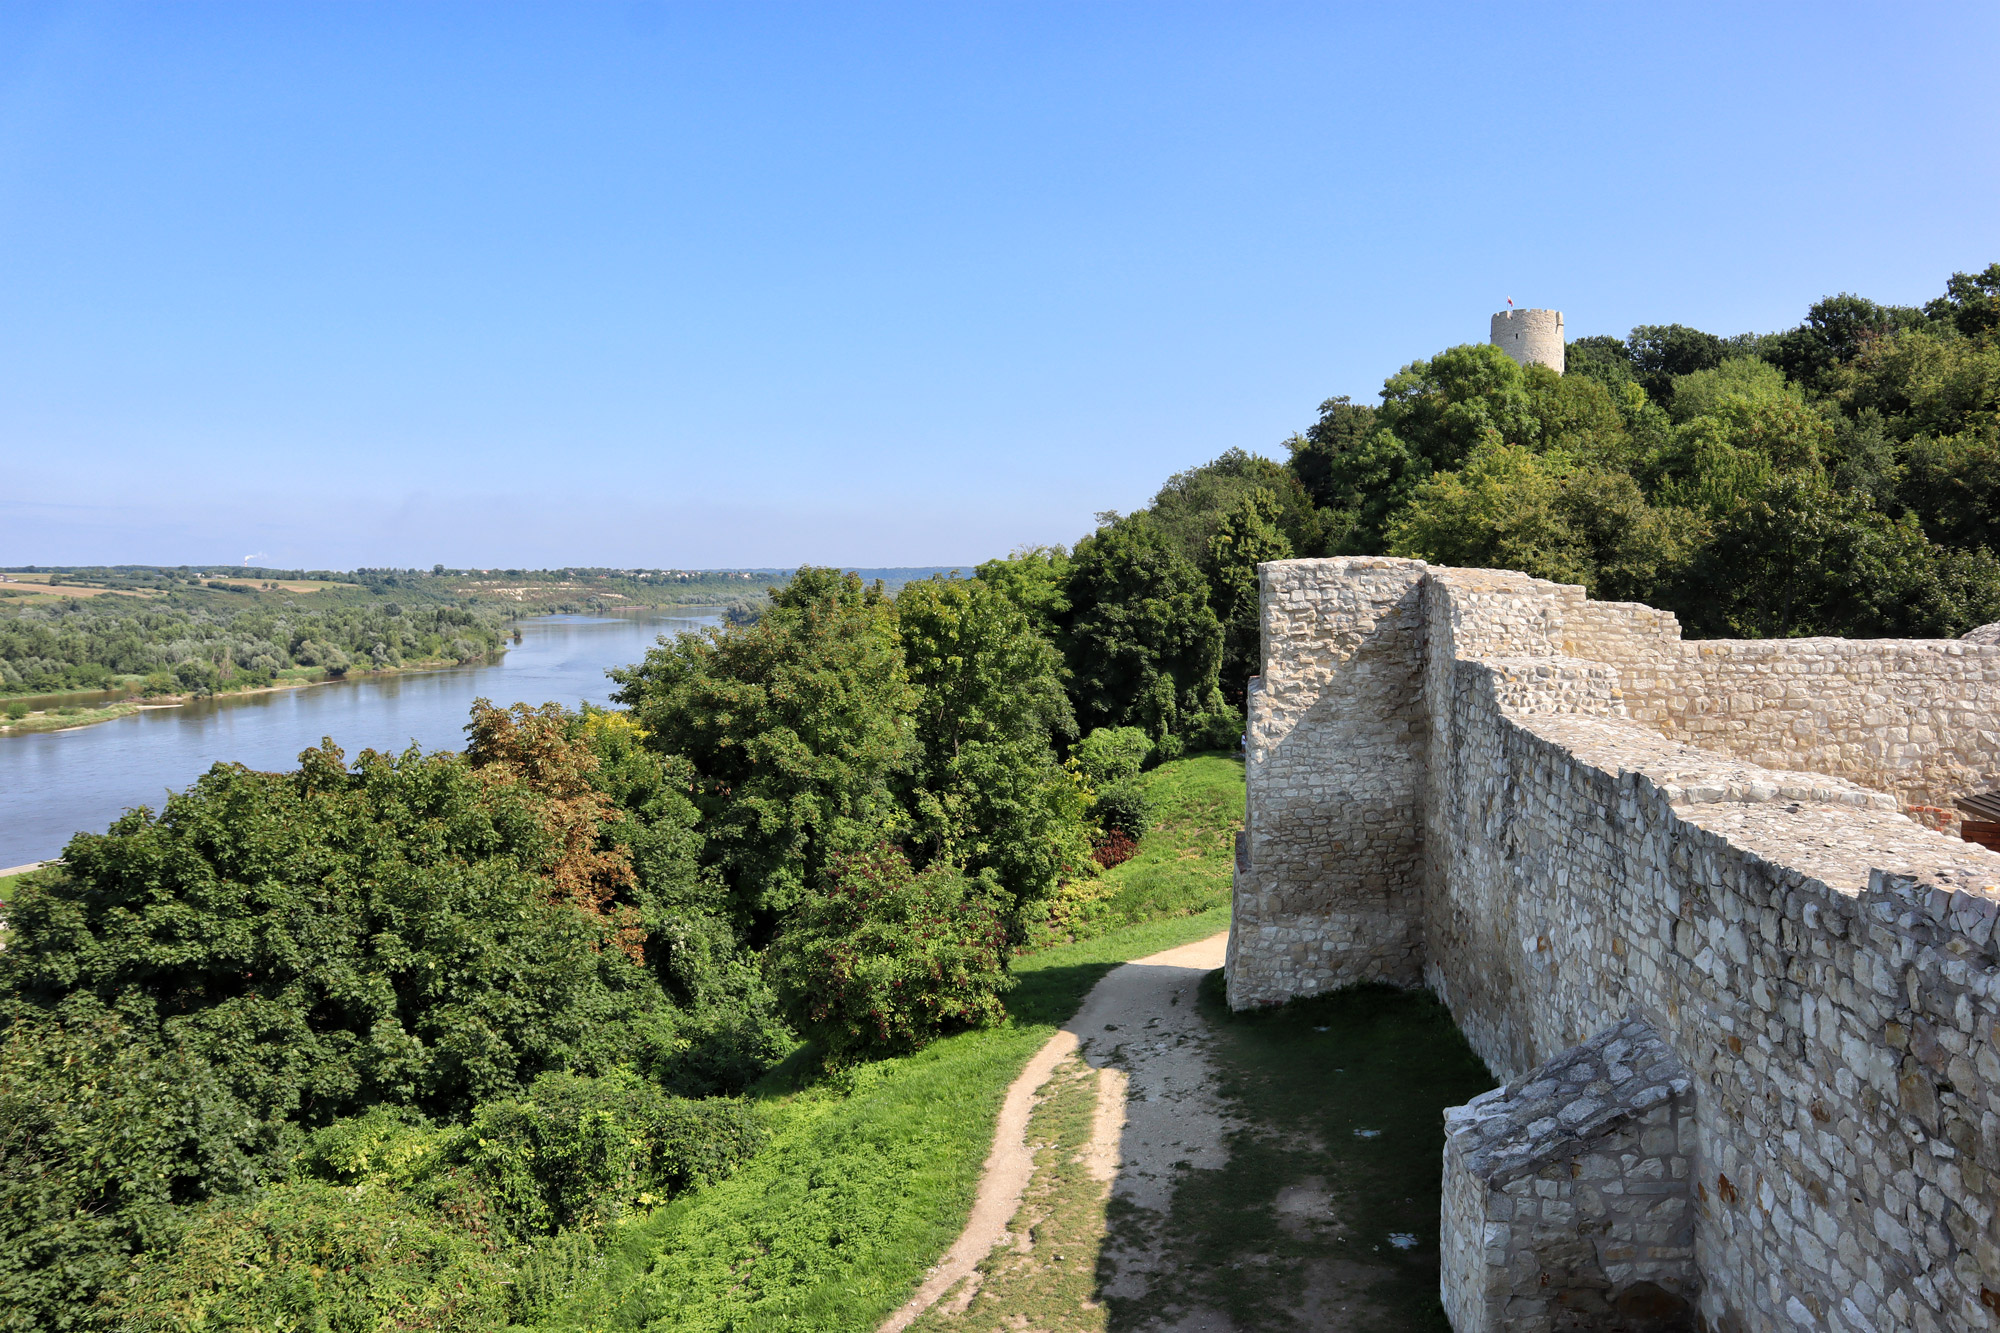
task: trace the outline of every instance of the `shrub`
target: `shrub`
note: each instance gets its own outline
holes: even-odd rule
[[[1137,843],[1132,837],[1120,830],[1111,830],[1104,834],[1096,844],[1093,853],[1094,858],[1102,868],[1109,869],[1130,860],[1137,852]]]
[[[1138,727],[1101,727],[1092,731],[1073,747],[1073,756],[1092,788],[1100,788],[1137,775],[1153,752],[1153,741]]]
[[[207,1209],[173,1247],[147,1256],[140,1266],[120,1325],[144,1333],[197,1329],[321,1329],[331,1333],[372,1333],[379,1329],[421,1329],[447,1333],[492,1329],[506,1322],[510,1271],[504,1259],[471,1233],[442,1221],[391,1191],[302,1180],[270,1189],[250,1204]]]
[[[7,717],[13,721],[17,721],[27,716],[30,710],[27,702],[18,700],[8,703],[6,713]]]
[[[952,866],[934,866],[918,876],[900,851],[885,846],[866,853],[831,858],[828,887],[799,911],[775,947],[773,967],[781,1000],[794,1026],[817,1042],[831,1063],[911,1052],[950,1032],[996,1025],[1006,1016],[1001,996],[1013,983],[1005,971],[1005,930],[994,887],[984,880],[969,881]]]
[[[1233,752],[1241,748],[1245,727],[1245,719],[1242,711],[1229,705],[1218,709],[1197,714],[1190,719],[1185,734],[1186,745],[1189,750],[1220,750]]]
[[[23,1014],[14,1018],[0,1044],[0,1329],[61,1329],[100,1325],[104,1296],[124,1288],[135,1254],[171,1244],[183,1224],[178,1202],[193,1196],[242,1193],[258,1182],[255,1160],[269,1127],[253,1122],[206,1067],[179,1051],[151,1046],[122,1019],[85,1002],[63,1015]]]
[[[1097,794],[1093,812],[1105,834],[1119,833],[1134,841],[1144,836],[1151,826],[1152,804],[1143,786],[1132,778],[1108,785]]]
[[[765,1140],[764,1125],[750,1106],[731,1100],[690,1101],[672,1097],[628,1072],[594,1079],[555,1073],[538,1079],[527,1098],[480,1105],[467,1129],[452,1134],[443,1159],[465,1164],[472,1180],[490,1200],[493,1219],[517,1240],[604,1223],[633,1207],[665,1202],[671,1195],[724,1178]]]
[[[142,694],[148,697],[174,693],[180,689],[180,681],[171,671],[155,671],[146,675],[142,683]]]

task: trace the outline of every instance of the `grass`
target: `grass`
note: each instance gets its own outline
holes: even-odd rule
[[[539,1326],[549,1330],[651,1330],[676,1333],[854,1332],[872,1328],[906,1300],[965,1223],[1005,1087],[1103,975],[1121,962],[1209,936],[1227,928],[1227,855],[1215,851],[1230,846],[1242,812],[1242,764],[1224,757],[1200,756],[1164,765],[1150,776],[1162,816],[1134,859],[1104,877],[1112,886],[1087,938],[1018,957],[1006,1026],[945,1039],[910,1057],[866,1065],[835,1087],[822,1085],[794,1091],[768,1079],[764,1097],[774,1129],[772,1142],[733,1177],[624,1225],[608,1242],[595,1280]]]
[[[1227,1169],[1183,1175],[1168,1218],[1169,1276],[1138,1300],[1109,1299],[1111,1330],[1135,1329],[1162,1317],[1197,1309],[1221,1312],[1235,1327],[1277,1331],[1335,1326],[1363,1333],[1449,1333],[1438,1299],[1441,1111],[1493,1086],[1493,1079],[1453,1025],[1447,1011],[1427,992],[1363,986],[1270,1009],[1233,1014],[1225,1007],[1219,970],[1204,981],[1199,1002],[1217,1037],[1211,1049],[1220,1093],[1244,1122],[1231,1136]],[[1119,1226],[1120,1201],[1113,1200],[1112,1226]]]
[[[138,700],[124,699],[99,707],[71,707],[71,711],[56,709],[32,712],[19,719],[9,719],[4,712],[0,712],[0,733],[16,735],[68,729],[112,720],[139,711]]]
[[[1243,760],[1230,754],[1202,754],[1161,765],[1141,777],[1153,805],[1153,824],[1133,858],[1074,888],[1059,904],[1043,943],[1059,939],[1084,939],[1149,920],[1200,913],[1228,906],[1231,891],[1235,832],[1243,827],[1245,797]]]
[[[953,1333],[956,1329],[985,1333],[1008,1324],[1048,1333],[1099,1333],[1106,1328],[1108,1311],[1099,1296],[1099,1260],[1105,1236],[1107,1185],[1092,1176],[1085,1152],[1091,1139],[1097,1100],[1097,1072],[1073,1055],[1057,1066],[1031,1114],[1026,1137],[1036,1154],[1035,1171],[1009,1230],[1027,1243],[998,1247],[979,1264],[978,1287],[969,1300],[949,1294],[914,1324],[915,1333]]]

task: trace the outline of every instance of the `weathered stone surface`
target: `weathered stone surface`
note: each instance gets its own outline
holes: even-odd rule
[[[1714,1330],[2000,1328],[2000,910],[2000,854],[1930,831],[1901,812],[2000,780],[2000,647],[1957,641],[1682,643],[1672,616],[1523,576],[1381,560],[1278,562],[1264,567],[1264,671],[1251,705],[1248,826],[1239,857],[1228,988],[1233,1005],[1267,1003],[1367,978],[1432,986],[1489,1065],[1514,1082],[1501,1099],[1529,1166],[1497,1187],[1501,1148],[1447,1175],[1445,1295],[1458,1329],[1669,1328],[1682,1299]],[[1541,1068],[1639,1018],[1685,1072],[1688,1088],[1644,1110],[1590,1093],[1513,1125]],[[1616,1192],[1663,1185],[1676,1160],[1686,1163],[1688,1254],[1643,1272],[1591,1226]],[[1487,1146],[1478,1118],[1454,1125],[1452,1144]]]
[[[1691,1077],[1648,1023],[1632,1018],[1563,1053],[1512,1083],[1447,1112],[1443,1200],[1447,1312],[1459,1333],[1633,1325],[1636,1317],[1653,1329],[1692,1328],[1695,1292]]]

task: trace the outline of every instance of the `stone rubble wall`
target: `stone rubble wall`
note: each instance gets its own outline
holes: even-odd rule
[[[1884,640],[1793,639],[1754,641],[1699,641],[1679,644],[1656,662],[1628,664],[1620,674],[1631,716],[1669,736],[1764,763],[1809,768],[1880,788],[1907,804],[1949,809],[1952,796],[2000,785],[2000,647],[1953,640]]]
[[[1459,1333],[1542,1332],[1573,1324],[1692,1330],[1694,1308],[1694,1126],[1688,1074],[1648,1024],[1632,1018],[1518,1079],[1447,1113],[1443,1204],[1446,1267],[1466,1279],[1445,1285],[1448,1314]]]
[[[1635,1015],[1652,1025],[1692,1082],[1680,1115],[1691,1117],[1692,1256],[1686,1271],[1645,1281],[1693,1294],[1706,1327],[1718,1331],[2000,1328],[2000,976],[1993,925],[2000,906],[2000,854],[1925,829],[1899,813],[1899,797],[1812,769],[1822,751],[1803,745],[1778,768],[1684,742],[1647,723],[1643,670],[1681,651],[1671,618],[1645,608],[1585,603],[1580,591],[1512,575],[1427,569],[1415,562],[1312,561],[1266,565],[1265,675],[1250,757],[1249,843],[1230,955],[1231,1004],[1265,1003],[1366,977],[1403,981],[1416,964],[1490,1068],[1516,1080]],[[1466,1322],[1495,1299],[1493,1266],[1468,1254],[1546,1252],[1559,1218],[1537,1212],[1518,1234],[1498,1216],[1508,1201],[1462,1172],[1448,1179],[1445,1294],[1456,1328],[1614,1327],[1614,1323]],[[1342,866],[1351,795],[1389,793],[1416,834],[1388,876],[1366,857]],[[1559,1183],[1644,1154],[1582,1146],[1547,1163]],[[1367,642],[1382,651],[1370,689],[1347,668]],[[1335,776],[1316,786],[1300,765],[1324,762]],[[1372,728],[1355,710],[1394,703]],[[1875,646],[1886,661],[1903,661],[1899,642]],[[1288,934],[1267,932],[1281,900]],[[1312,618],[1355,616],[1345,629]],[[1413,688],[1383,688],[1401,671]]]
[[[1422,739],[1418,723],[1418,588],[1424,568],[1404,560],[1349,559],[1275,564],[1263,588],[1264,640],[1280,649],[1266,660],[1248,702],[1246,767],[1251,813],[1239,850],[1228,968],[1230,1001],[1238,1007],[1323,991],[1366,979],[1417,985],[1423,968],[1415,899],[1419,882],[1418,829]]]

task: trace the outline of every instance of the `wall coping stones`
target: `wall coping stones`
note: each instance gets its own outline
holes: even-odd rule
[[[1691,1090],[1691,1077],[1650,1024],[1634,1016],[1565,1051],[1519,1079],[1444,1112],[1447,1136],[1458,1140],[1467,1168],[1496,1188],[1552,1162],[1574,1156],[1578,1145],[1597,1139],[1618,1122],[1639,1115]]]

